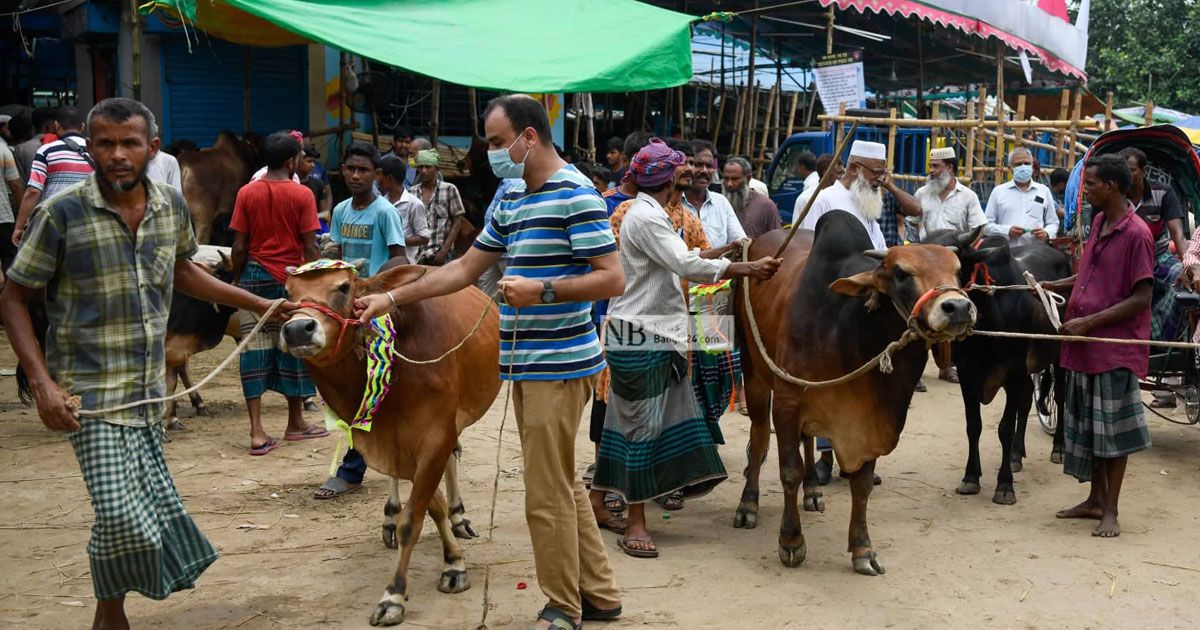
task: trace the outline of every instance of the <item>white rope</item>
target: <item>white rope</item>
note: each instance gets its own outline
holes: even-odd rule
[[[191,394],[207,384],[221,372],[247,347],[254,337],[270,319],[272,315],[285,300],[281,298],[274,301],[264,314],[257,321],[249,334],[245,335],[238,345],[221,363],[204,378],[193,386],[182,391],[166,396],[124,404],[107,408],[92,410],[80,408],[81,397],[77,395],[69,398],[67,406],[73,409],[82,417],[95,417],[132,408],[171,401]]]

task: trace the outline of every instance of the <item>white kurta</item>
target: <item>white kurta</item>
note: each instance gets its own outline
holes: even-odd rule
[[[866,218],[858,208],[849,190],[840,181],[833,184],[819,193],[808,215],[800,226],[801,229],[815,230],[816,225],[821,216],[833,210],[844,210],[857,217],[865,228],[874,248],[879,249],[887,249],[886,241],[877,220]]]

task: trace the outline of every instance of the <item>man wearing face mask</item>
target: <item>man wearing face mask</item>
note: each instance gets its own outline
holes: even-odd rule
[[[917,189],[915,196],[922,207],[920,237],[923,240],[928,232],[946,229],[952,229],[960,233],[967,233],[988,222],[975,193],[956,179],[957,158],[953,147],[934,148],[930,153],[929,170],[926,184]]]
[[[231,255],[234,277],[243,288],[269,301],[285,296],[286,269],[320,257],[315,233],[319,228],[315,198],[308,189],[291,181],[303,156],[301,142],[286,130],[268,135],[263,148],[268,167],[264,176],[243,186],[238,192],[230,225],[235,234]],[[316,393],[314,385],[307,375],[303,362],[280,349],[279,324],[270,322],[260,330],[239,360],[243,392],[251,424],[249,450],[250,455],[265,455],[281,443],[266,433],[261,424],[261,397],[269,389],[286,397],[288,407],[288,423],[283,439],[293,441],[329,435],[325,428],[307,423],[303,416],[303,399]],[[242,334],[248,334],[258,320],[249,312],[240,315]]]
[[[578,628],[582,620],[613,620],[621,614],[621,600],[589,500],[575,468],[575,440],[582,412],[606,363],[590,315],[592,301],[622,295],[625,281],[603,199],[589,180],[559,157],[552,146],[549,118],[541,102],[520,93],[492,99],[483,118],[493,172],[499,178],[522,178],[502,199],[491,220],[467,252],[409,284],[355,300],[355,312],[360,319],[374,318],[397,306],[457,291],[472,283],[503,255],[507,260],[506,276],[500,280],[500,378],[512,382],[512,398],[524,459],[525,509],[539,586],[549,601],[539,614],[536,628]]]
[[[985,231],[985,235],[1000,235],[1008,237],[1012,246],[1030,244],[1036,239],[1045,241],[1057,235],[1059,224],[1052,194],[1046,186],[1033,180],[1034,162],[1031,152],[1027,148],[1019,147],[1010,152],[1008,159],[1014,179],[995,188],[989,197],[985,213],[989,224]]]

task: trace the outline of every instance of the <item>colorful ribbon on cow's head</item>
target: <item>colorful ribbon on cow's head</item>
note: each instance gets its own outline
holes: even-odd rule
[[[304,264],[291,270],[288,274],[293,276],[300,275],[311,272],[329,270],[335,269],[350,270],[357,276],[358,272],[358,267],[352,263],[338,259],[321,258]]]

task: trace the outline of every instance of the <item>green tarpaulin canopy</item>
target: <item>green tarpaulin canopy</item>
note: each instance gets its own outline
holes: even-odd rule
[[[462,85],[504,91],[541,92],[602,92],[635,91],[683,85],[691,78],[690,23],[694,17],[628,0],[161,0],[156,8],[173,9],[201,29],[217,37],[249,45],[287,45],[302,40],[317,42],[411,71]],[[275,30],[271,24],[295,35]]]

